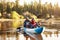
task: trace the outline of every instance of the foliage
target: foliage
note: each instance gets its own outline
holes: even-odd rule
[[[53,6],[50,4],[46,5],[48,4],[46,4],[42,5],[41,3],[37,4],[39,3],[35,3],[37,5],[33,5],[34,3],[32,3],[28,5],[25,3],[24,6],[18,5],[18,2],[17,2],[12,5],[14,5],[13,8],[11,3],[8,3],[4,6],[7,6],[7,8],[5,7],[6,10],[4,10],[8,13],[12,13],[10,12],[15,11],[19,14],[23,15],[23,13],[27,11],[31,13],[32,13],[38,17],[41,18],[47,18],[47,13],[48,15],[49,13],[50,17],[52,16],[50,15],[54,15],[54,10],[57,10],[53,8],[55,7],[51,7]],[[3,12],[4,7],[2,2],[1,4],[0,2],[0,12]],[[46,6],[47,5],[47,8]],[[59,8],[58,7],[58,9],[59,9]],[[59,13],[60,13],[60,12],[59,11]],[[41,17],[39,17],[39,16],[40,16]]]
[[[4,4],[0,3],[0,12],[4,11],[3,10],[3,5]]]

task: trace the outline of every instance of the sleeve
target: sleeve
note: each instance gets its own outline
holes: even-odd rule
[[[24,22],[24,27],[26,27],[26,22]]]
[[[38,23],[35,24],[37,25],[35,26],[40,27]]]

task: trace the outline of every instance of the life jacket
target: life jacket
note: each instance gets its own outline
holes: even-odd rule
[[[33,19],[31,22],[31,23],[33,27],[36,27],[36,23]]]
[[[30,23],[30,21],[29,20],[25,20],[24,24],[25,25],[23,26],[28,28]]]
[[[29,22],[26,22],[26,26],[29,26]]]

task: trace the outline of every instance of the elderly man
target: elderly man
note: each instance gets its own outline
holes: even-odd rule
[[[24,22],[24,27],[27,28],[31,28],[30,25],[30,21],[28,17],[27,16]],[[34,39],[27,34],[25,33],[27,32],[24,32],[24,36],[26,39],[27,40],[28,40],[29,36],[31,40],[32,40]]]

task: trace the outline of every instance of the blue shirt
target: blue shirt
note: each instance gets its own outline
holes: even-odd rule
[[[24,23],[24,27],[28,27],[26,26],[29,25],[30,21],[29,20],[25,20]]]

